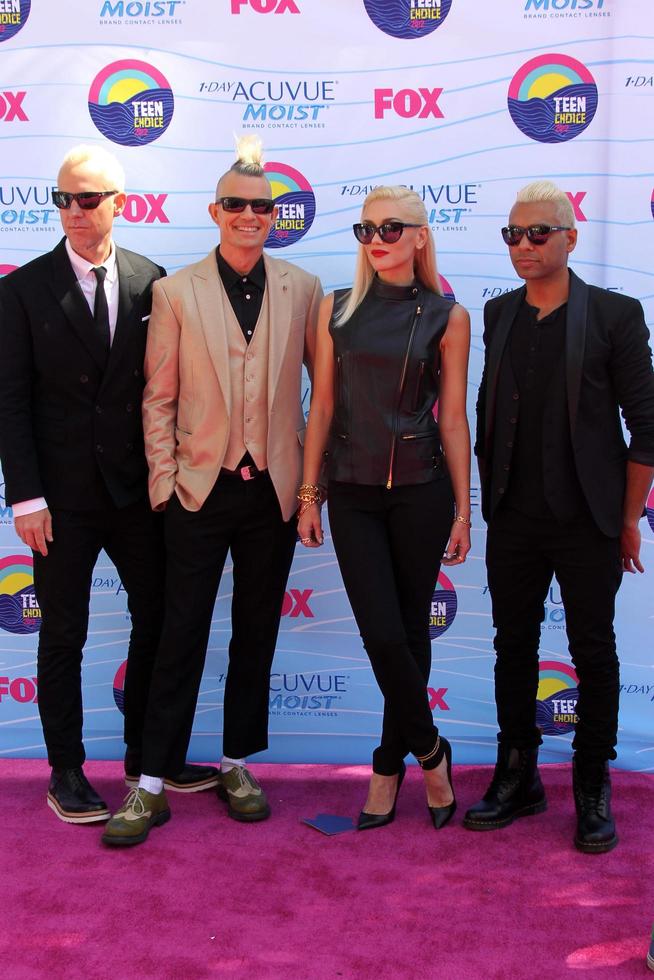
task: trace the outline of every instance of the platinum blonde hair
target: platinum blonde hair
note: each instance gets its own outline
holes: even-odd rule
[[[414,274],[423,287],[442,296],[442,290],[437,270],[434,238],[428,223],[428,215],[423,201],[415,191],[403,186],[381,186],[374,188],[363,201],[362,212],[363,217],[367,206],[377,201],[387,201],[399,205],[408,223],[414,223],[427,228],[427,241],[424,247],[416,250],[414,260]],[[335,322],[342,324],[349,319],[365,297],[372,283],[375,274],[364,247],[359,245],[353,285],[342,309],[335,315]]]
[[[551,181],[547,180],[539,180],[531,183],[519,190],[516,199],[516,203],[551,203],[556,206],[557,222],[575,228],[575,215],[571,202],[566,193]]]
[[[59,175],[65,166],[74,166],[84,163],[88,163],[99,172],[107,183],[107,187],[98,189],[125,192],[125,173],[121,164],[114,155],[101,146],[81,144],[72,148],[65,156],[59,169]]]
[[[257,135],[249,134],[236,137],[236,150],[237,158],[228,170],[219,178],[216,189],[216,197],[220,197],[220,187],[225,177],[230,173],[235,173],[242,176],[257,177],[267,180],[264,168],[263,147],[261,139]]]

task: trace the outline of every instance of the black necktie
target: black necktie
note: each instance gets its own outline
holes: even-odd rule
[[[98,337],[102,340],[103,347],[106,357],[108,357],[110,346],[110,329],[108,305],[104,285],[107,269],[103,266],[93,268],[97,283],[96,287],[93,317]]]

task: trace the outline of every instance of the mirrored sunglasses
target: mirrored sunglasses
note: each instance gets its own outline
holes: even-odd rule
[[[87,192],[73,193],[56,190],[52,192],[52,199],[55,206],[60,209],[70,209],[73,201],[76,201],[79,207],[84,210],[89,210],[96,209],[104,198],[119,193],[118,191],[114,190],[98,192]]]
[[[216,203],[221,205],[224,211],[231,213],[242,213],[249,204],[253,213],[261,215],[266,214],[271,214],[274,208],[274,201],[271,199],[263,198],[247,199],[239,197],[231,197],[227,196],[216,199]]]
[[[361,244],[367,245],[371,243],[376,233],[383,243],[390,244],[397,242],[402,236],[404,228],[417,228],[422,226],[418,224],[407,223],[399,221],[386,221],[382,225],[377,226],[370,222],[365,222],[353,224],[354,235]]]
[[[510,225],[502,228],[501,232],[504,242],[510,246],[515,246],[519,244],[525,234],[529,242],[535,245],[542,245],[546,243],[551,233],[563,230],[571,230],[571,226],[551,226],[547,224],[535,224],[528,227],[524,227],[515,225]]]

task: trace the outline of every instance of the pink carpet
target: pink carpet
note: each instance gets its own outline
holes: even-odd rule
[[[0,927],[0,971],[9,980],[49,977],[58,980],[155,977],[178,980],[199,978],[401,980],[491,980],[575,977],[584,980],[648,977],[645,959],[654,909],[650,813],[654,777],[614,772],[614,798],[620,845],[606,856],[577,854],[572,845],[574,823],[568,766],[543,767],[550,810],[495,833],[470,833],[459,825],[465,808],[481,796],[490,773],[485,767],[461,767],[454,770],[459,807],[453,825],[437,833],[429,825],[419,773],[412,767],[401,792],[395,824],[380,830],[327,837],[298,822],[321,811],[355,816],[364,800],[368,773],[363,767],[267,765],[253,767],[268,791],[274,814],[265,824],[243,825],[230,820],[212,792],[171,796],[173,818],[164,828],[155,828],[144,846],[112,852],[100,845],[101,825],[69,826],[59,821],[45,804],[48,771],[44,761],[6,760],[0,762],[0,843],[4,857]],[[84,770],[112,808],[123,798],[119,763],[89,762]]]

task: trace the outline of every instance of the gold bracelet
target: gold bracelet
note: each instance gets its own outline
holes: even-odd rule
[[[456,515],[453,523],[457,522],[461,523],[471,529],[472,525],[471,520],[465,518],[461,515]]]
[[[307,484],[302,484],[299,489],[297,495],[297,500],[310,504],[316,503],[321,504],[326,498],[326,494],[323,488],[317,485]]]

